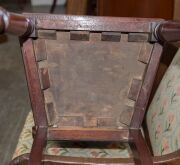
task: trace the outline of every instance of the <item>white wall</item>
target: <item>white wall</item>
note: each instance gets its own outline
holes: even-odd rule
[[[31,2],[33,6],[44,5],[51,5],[53,1],[54,0],[31,0]],[[60,5],[64,5],[66,1],[67,0],[57,0],[57,4]]]

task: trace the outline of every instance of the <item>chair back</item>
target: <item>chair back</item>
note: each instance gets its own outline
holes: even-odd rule
[[[155,156],[158,156],[168,154],[178,150],[180,147],[180,50],[178,50],[173,60],[167,70],[162,80],[150,105],[149,109],[147,113],[147,124],[151,143],[153,151]]]

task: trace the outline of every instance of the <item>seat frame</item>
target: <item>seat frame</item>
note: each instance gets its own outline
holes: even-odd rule
[[[0,17],[1,15],[0,27],[1,33],[8,32],[13,33],[19,36],[21,45],[29,91],[35,123],[34,131],[34,141],[30,155],[26,154],[14,159],[11,163],[11,165],[23,164],[32,165],[40,165],[42,161],[45,164],[89,164],[124,164],[131,165],[135,164],[139,165],[144,164],[149,165],[173,161],[179,159],[180,159],[180,151],[165,156],[153,157],[140,130],[148,104],[148,102],[153,84],[160,61],[164,42],[180,41],[180,23],[171,21],[168,22],[161,19],[129,18],[98,17],[76,16],[55,15],[43,14],[30,14],[18,15],[8,12],[3,9],[1,9]],[[73,30],[90,31],[121,32],[141,34],[148,34],[148,42],[154,43],[154,48],[151,54],[151,59],[148,65],[146,74],[137,100],[135,106],[135,110],[130,124],[130,128],[125,129],[101,129],[103,130],[95,129],[58,129],[49,127],[45,110],[45,106],[39,78],[37,66],[32,42],[33,38],[38,38],[37,32],[39,29],[48,30]],[[87,158],[74,158],[58,156],[50,156],[42,154],[44,148],[47,140],[87,141],[110,141],[127,142],[129,143],[133,153],[134,158],[125,159],[121,158],[113,159],[107,159],[99,158],[101,159]],[[136,41],[143,39],[137,35]]]

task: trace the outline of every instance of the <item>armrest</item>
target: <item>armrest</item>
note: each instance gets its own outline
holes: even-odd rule
[[[30,19],[25,17],[25,16],[18,14],[16,14],[8,12],[4,9],[0,7],[0,34],[2,34],[6,32],[9,32],[19,36],[27,36],[31,34],[34,28],[34,27]]]
[[[157,26],[155,33],[156,37],[156,38],[162,42],[173,42],[180,41],[180,21],[166,21],[161,23]]]

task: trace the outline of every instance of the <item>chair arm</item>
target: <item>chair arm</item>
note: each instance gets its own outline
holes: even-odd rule
[[[180,161],[180,149],[172,153],[160,156],[157,156],[153,157],[153,160],[154,164],[170,163],[172,163],[174,165],[179,165]]]
[[[21,36],[26,36],[30,35],[33,31],[34,27],[33,24],[30,19],[25,17],[25,16],[18,14],[11,13],[0,7],[0,34],[2,34],[6,32],[9,32],[16,35]]]
[[[171,42],[180,41],[180,21],[165,21],[167,22],[163,22],[158,25],[156,29],[155,34],[156,38],[162,42]]]

